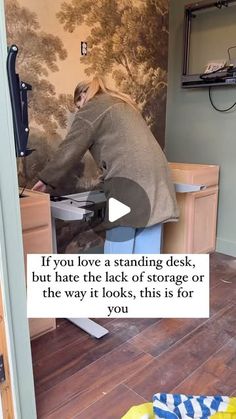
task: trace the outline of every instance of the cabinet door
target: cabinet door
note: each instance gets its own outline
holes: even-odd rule
[[[198,192],[184,193],[177,193],[177,200],[180,212],[180,218],[178,222],[165,223],[164,227],[164,238],[163,253],[209,253],[215,251],[217,213],[218,197],[218,187],[214,186]]]
[[[51,253],[51,230],[49,226],[43,226],[45,227],[36,228],[32,230],[25,231],[23,234],[23,240],[25,260],[25,267],[26,265],[26,260],[27,254],[33,253],[37,254],[38,253]],[[46,318],[40,318],[38,319],[29,319],[29,323],[30,333],[31,338],[35,338],[51,330],[55,329],[56,325],[56,319]]]
[[[25,265],[26,267],[27,258],[27,254],[36,254],[51,253],[51,230],[48,226],[44,226],[44,227],[37,228],[23,232],[23,241],[25,260]]]
[[[191,253],[209,253],[215,251],[216,233],[217,212],[218,198],[218,187],[212,187],[200,192],[193,195],[193,207],[194,211],[192,215],[192,228],[193,234],[192,233]]]

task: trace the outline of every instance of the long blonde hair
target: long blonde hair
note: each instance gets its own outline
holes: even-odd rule
[[[80,96],[82,93],[86,93],[85,103],[92,99],[95,96],[100,93],[105,93],[110,95],[110,96],[118,98],[122,100],[131,106],[136,110],[138,111],[139,110],[137,104],[127,95],[108,88],[104,80],[100,77],[96,76],[90,81],[83,81],[78,84],[75,89],[74,94],[74,102],[76,106]]]

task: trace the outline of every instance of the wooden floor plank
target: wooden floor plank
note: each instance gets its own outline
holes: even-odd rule
[[[91,403],[91,400],[95,401],[100,399],[106,393],[140,370],[152,361],[153,357],[138,350],[128,343],[125,343],[117,349],[111,352],[102,358],[59,383],[43,394],[39,395],[37,399],[38,413],[39,419],[44,417],[70,419],[76,414],[88,407]]]
[[[109,323],[111,332],[99,340],[91,337],[87,334],[79,335],[79,339],[73,340],[69,345],[62,344],[62,349],[56,350],[46,357],[43,357],[34,364],[35,387],[38,394],[49,389],[58,383],[67,378],[111,351],[129,339],[143,330],[147,326],[156,322],[156,319],[123,319],[122,324],[119,318],[114,320],[115,321]],[[77,335],[77,329],[73,332]]]
[[[138,335],[140,333],[144,330],[153,325],[156,325],[161,319],[153,319],[149,318],[137,319],[128,318],[130,319],[125,319],[121,318],[123,319],[114,319],[116,320],[109,324],[109,331],[113,333],[114,334],[119,334],[119,336],[121,336],[126,340],[128,340],[134,336]]]
[[[57,326],[55,330],[31,341],[31,346],[33,357],[33,362],[35,363],[45,357],[50,356],[53,352],[53,354],[59,350],[62,350],[66,346],[77,340],[80,344],[83,340],[88,338],[88,334],[82,330],[66,319],[57,319]],[[107,325],[115,320],[111,318],[105,319],[94,319],[97,323],[103,326],[109,326]]]
[[[33,367],[34,370],[35,384],[37,394],[44,392],[59,383],[76,373],[103,356],[123,344],[124,340],[118,336],[110,334],[99,340],[87,336],[85,340],[82,343],[75,341],[61,350],[36,363]]]
[[[218,393],[236,396],[235,357],[236,346],[235,337],[235,324],[236,314],[235,310],[236,286],[236,258],[216,253],[210,256],[211,274],[211,319],[96,319],[100,324],[105,325],[111,332],[99,342],[64,319],[59,319],[57,329],[37,339],[32,342],[32,353],[34,364],[38,415],[38,419],[93,419],[94,411],[98,419],[118,419],[131,405],[141,403],[145,400],[150,400],[154,393],[159,391],[210,394]]]
[[[229,341],[236,331],[236,306],[231,306],[219,312],[211,322],[207,322],[188,335],[173,347],[168,350],[155,359],[144,369],[125,382],[126,385],[145,398],[150,399],[155,392],[169,392],[196,370],[204,362]]]
[[[151,354],[152,356],[156,357],[176,343],[201,324],[207,320],[203,319],[163,319],[156,325],[152,326],[140,333],[129,341],[131,343],[139,349]]]
[[[197,327],[206,322],[206,319],[163,319],[157,324],[155,324],[145,329],[129,341],[138,348],[154,356],[158,356],[161,353],[169,348],[180,340]],[[232,283],[226,283],[220,282],[218,286],[212,289],[210,293],[210,309],[211,315],[215,314],[229,304],[236,300],[236,286],[232,286]]]
[[[44,358],[51,355],[64,348],[72,343],[76,341],[82,343],[83,340],[87,339],[87,333],[73,324],[67,320],[63,319],[57,319],[57,328],[53,331],[31,341],[31,348],[33,356],[33,362],[35,365],[38,361],[42,362]]]
[[[88,408],[74,417],[73,419],[96,419],[100,418],[113,419],[119,419],[129,410],[131,406],[142,404],[148,402],[145,399],[133,392],[133,391],[122,385],[119,385],[113,390],[107,394],[98,401],[93,404]]]
[[[236,277],[234,278],[228,279],[228,283],[220,281],[219,285],[210,291],[210,315],[212,315],[219,311],[221,309],[234,302],[236,298]]]
[[[113,322],[115,320],[112,318],[95,318],[93,319],[94,318],[90,319],[93,320],[102,326],[107,326],[105,327],[109,328],[109,323]]]
[[[228,280],[233,276],[235,276],[236,268],[236,259],[230,256],[218,253],[213,253],[215,254],[210,255],[210,269],[211,285],[212,287],[216,286],[223,280]]]
[[[204,388],[204,394],[209,395],[217,395],[217,394],[229,396],[231,394],[232,390],[236,384],[236,338],[234,337],[227,343],[194,373],[172,390],[172,392],[197,395],[202,393]]]

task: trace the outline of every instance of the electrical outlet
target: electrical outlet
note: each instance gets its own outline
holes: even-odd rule
[[[87,42],[83,41],[81,43],[81,54],[82,56],[86,56],[88,51],[87,44]]]

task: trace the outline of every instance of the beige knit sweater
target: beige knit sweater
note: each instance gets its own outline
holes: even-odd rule
[[[39,178],[47,184],[56,187],[60,182],[62,178],[67,176],[67,172],[75,167],[88,149],[103,172],[104,189],[108,198],[113,178],[121,177],[133,181],[140,185],[146,193],[150,204],[149,218],[146,225],[150,226],[160,222],[174,221],[178,219],[178,211],[174,188],[171,180],[167,161],[164,154],[140,113],[134,110],[131,106],[117,98],[104,94],[98,94],[76,113],[71,127],[65,139],[60,145],[53,158],[39,174]],[[141,227],[135,222],[127,221],[125,217],[120,219],[118,225],[129,225],[133,227]],[[121,195],[130,197],[130,191],[126,190]],[[140,208],[143,202],[139,202]]]

